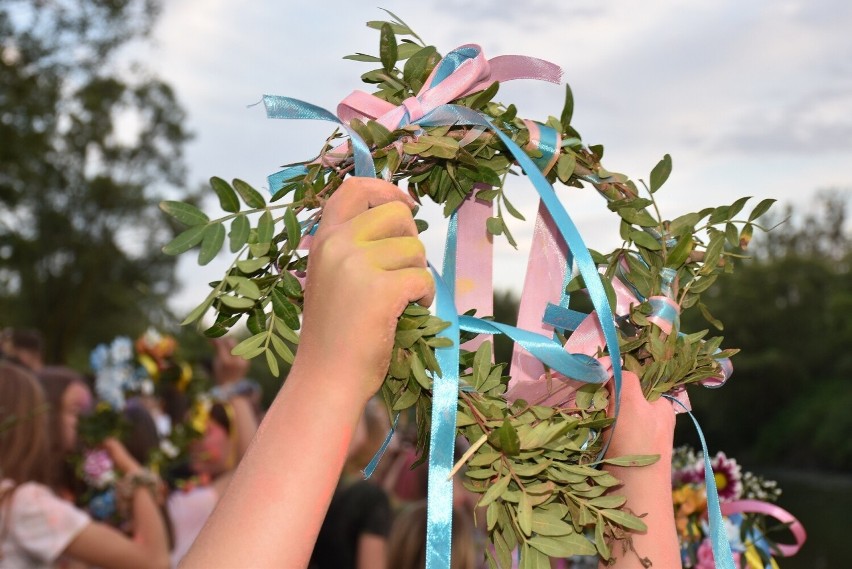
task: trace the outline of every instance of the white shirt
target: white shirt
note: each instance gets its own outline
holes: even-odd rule
[[[33,482],[27,482],[17,487],[12,494],[6,498],[0,512],[0,534],[3,538],[0,542],[0,569],[50,569],[68,546],[91,521],[90,517],[84,512],[58,497],[46,486]],[[13,487],[13,482],[4,479],[0,485],[2,490]]]

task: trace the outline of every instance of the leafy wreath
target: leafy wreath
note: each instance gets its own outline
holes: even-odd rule
[[[525,219],[504,193],[505,177],[516,172],[516,160],[498,134],[466,124],[384,126],[376,120],[353,117],[345,123],[349,139],[338,129],[328,138],[317,159],[297,164],[271,178],[270,200],[243,180],[209,180],[226,215],[213,220],[191,203],[164,201],[160,208],[189,227],[163,248],[167,254],[179,254],[199,245],[198,263],[208,264],[227,243],[234,260],[206,297],[184,320],[184,324],[198,322],[212,308],[216,322],[203,332],[212,337],[224,335],[245,316],[250,335],[232,351],[246,358],[264,356],[272,374],[279,375],[279,360],[292,363],[304,293],[298,276],[306,270],[307,256],[298,246],[321,220],[323,203],[357,167],[356,145],[363,140],[374,163],[375,173],[394,183],[406,182],[409,193],[419,201],[429,197],[449,216],[471,195],[496,205],[496,214],[487,220],[487,231],[516,245],[504,215]],[[512,567],[511,551],[520,548],[522,567],[546,567],[549,556],[598,555],[607,561],[616,542],[631,548],[630,533],[646,529],[641,517],[624,509],[625,498],[609,491],[620,482],[598,466],[602,463],[637,466],[653,463],[657,457],[632,456],[602,460],[603,430],[614,421],[607,413],[611,395],[605,386],[591,383],[579,389],[570,404],[550,405],[505,398],[509,379],[504,364],[492,364],[491,343],[487,339],[474,351],[460,350],[457,430],[471,445],[462,460],[465,486],[480,497],[492,546],[485,552],[491,567]],[[549,117],[541,128],[553,129],[561,141],[545,174],[549,182],[577,188],[591,186],[606,199],[608,209],[620,217],[621,246],[607,255],[592,251],[610,306],[616,307],[625,286],[634,300],[615,318],[623,367],[639,376],[644,394],[652,400],[690,384],[727,377],[727,360],[736,350],[720,350],[721,337],[708,338],[709,330],[688,334],[679,333],[678,315],[661,328],[654,299],[664,297],[677,312],[696,307],[715,328],[723,328],[700,300],[719,275],[733,271],[733,258],[742,256],[760,217],[775,200],[762,200],[744,220],[738,218],[749,198],[664,220],[654,197],[671,172],[672,160],[667,154],[640,185],[602,166],[603,145],[586,145],[571,124],[574,102],[568,85],[560,117]],[[418,427],[418,451],[423,462],[429,449],[433,378],[442,374],[434,350],[452,344],[439,333],[449,325],[425,309],[411,304],[399,319],[391,365],[380,392],[392,414],[412,412]],[[435,47],[427,45],[402,20],[391,14],[391,22],[371,21],[366,25],[380,31],[379,56],[357,53],[346,58],[380,65],[360,78],[375,87],[374,96],[393,106],[402,106],[422,91],[442,59]],[[535,159],[542,159],[542,150],[530,147],[532,123],[518,118],[516,106],[494,102],[500,83],[495,81],[450,102],[480,114]],[[587,287],[579,275],[566,288],[570,293]],[[568,328],[557,336],[563,343],[572,336]],[[462,333],[462,343],[477,335]],[[603,347],[596,356],[610,355]],[[421,232],[427,224],[417,219]]]

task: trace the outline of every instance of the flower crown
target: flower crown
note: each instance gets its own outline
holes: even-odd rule
[[[276,376],[280,360],[292,362],[303,298],[302,282],[312,235],[322,217],[322,206],[348,175],[377,176],[402,184],[416,200],[437,202],[450,220],[444,268],[437,276],[437,317],[414,304],[399,319],[389,371],[381,392],[393,417],[406,412],[415,415],[421,460],[429,460],[428,550],[448,561],[447,518],[453,443],[459,434],[472,444],[462,460],[465,486],[480,496],[495,554],[488,553],[491,566],[511,567],[513,549],[519,549],[524,563],[543,565],[550,558],[592,553],[609,560],[612,544],[646,528],[640,517],[624,510],[624,498],[607,491],[620,482],[597,467],[604,462],[637,467],[655,461],[653,457],[626,457],[603,460],[603,431],[615,421],[607,412],[611,396],[604,383],[612,379],[616,415],[622,368],[636,374],[648,399],[681,391],[688,383],[722,384],[730,373],[728,358],[737,350],[720,350],[721,338],[705,339],[707,332],[680,333],[680,312],[696,306],[712,324],[720,326],[699,299],[748,243],[760,217],[775,200],[762,200],[745,219],[737,219],[749,198],[669,219],[663,218],[653,197],[671,173],[672,159],[666,155],[641,185],[602,166],[603,145],[586,145],[571,123],[575,104],[569,88],[561,114],[542,123],[519,118],[517,108],[493,101],[502,82],[529,77],[558,83],[562,72],[552,63],[519,55],[485,58],[478,45],[466,44],[442,56],[392,13],[392,21],[367,23],[380,31],[379,56],[356,54],[347,58],[380,65],[361,77],[376,89],[372,94],[356,91],[341,101],[336,114],[289,97],[265,96],[263,102],[269,118],[327,120],[338,126],[316,157],[270,175],[270,201],[243,180],[210,179],[225,216],[212,220],[192,204],[167,200],[160,208],[189,227],[163,248],[166,253],[179,254],[199,245],[199,264],[209,263],[227,242],[236,260],[183,324],[197,322],[212,307],[217,320],[205,333],[219,336],[245,317],[251,335],[232,351],[247,358],[263,356]],[[503,216],[525,219],[509,199],[503,181],[520,166],[541,199],[517,328],[491,320],[490,244],[497,235],[516,245]],[[573,187],[591,186],[606,199],[608,209],[619,217],[623,245],[607,256],[587,249],[551,185],[557,182]],[[488,334],[505,333],[516,343],[510,377],[494,362]],[[592,314],[580,310],[577,300],[592,301]]]

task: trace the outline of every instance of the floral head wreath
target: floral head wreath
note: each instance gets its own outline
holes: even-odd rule
[[[372,94],[356,91],[343,100],[335,113],[289,97],[266,96],[262,99],[269,118],[328,120],[339,127],[315,158],[270,175],[271,204],[245,181],[210,178],[226,216],[213,220],[190,203],[162,202],[162,209],[189,227],[163,248],[174,255],[200,245],[199,262],[206,265],[224,245],[228,223],[229,247],[238,257],[184,324],[198,321],[212,307],[218,315],[209,335],[222,335],[245,315],[251,335],[232,351],[249,359],[263,354],[273,374],[279,374],[279,359],[292,362],[303,296],[301,277],[306,268],[311,237],[322,217],[322,206],[348,175],[377,176],[393,182],[408,182],[408,191],[418,202],[427,198],[439,204],[450,219],[443,271],[436,274],[437,316],[412,304],[400,317],[390,367],[381,392],[392,415],[410,411],[416,415],[421,460],[429,460],[428,549],[431,563],[448,566],[453,440],[460,434],[472,444],[459,463],[466,463],[465,486],[479,494],[493,548],[487,555],[492,568],[512,566],[512,550],[519,548],[523,564],[542,567],[549,558],[585,554],[611,558],[611,544],[646,528],[642,519],[624,509],[624,498],[607,492],[618,480],[597,467],[602,463],[641,466],[655,459],[635,456],[603,460],[603,430],[615,422],[607,413],[611,395],[603,384],[613,378],[616,416],[622,369],[637,376],[648,399],[678,392],[690,383],[721,384],[728,376],[730,350],[720,350],[721,338],[705,339],[706,332],[681,334],[679,312],[696,305],[711,322],[717,324],[699,298],[721,273],[730,271],[729,255],[743,252],[760,217],[775,200],[763,200],[744,221],[736,218],[748,199],[667,220],[660,214],[653,196],[668,178],[673,163],[667,154],[653,170],[643,192],[631,179],[602,167],[603,145],[586,146],[571,124],[574,107],[570,88],[560,117],[541,123],[518,118],[516,106],[493,102],[502,81],[528,78],[559,82],[562,71],[550,62],[518,55],[486,59],[478,45],[466,44],[442,57],[392,13],[392,21],[367,23],[380,31],[379,56],[356,54],[347,58],[380,65],[361,78],[378,89]],[[488,319],[492,306],[490,246],[498,234],[515,244],[503,214],[524,218],[507,197],[503,181],[520,166],[541,198],[517,328]],[[608,256],[587,249],[552,186],[557,180],[570,187],[594,187],[621,221],[622,246]],[[502,364],[494,364],[488,334],[505,333],[516,343],[509,379]],[[583,295],[594,304],[592,314],[580,313],[574,300]],[[254,228],[248,215],[259,214]]]

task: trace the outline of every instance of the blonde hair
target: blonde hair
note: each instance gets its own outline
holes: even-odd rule
[[[18,366],[5,362],[0,362],[0,473],[3,479],[11,480],[16,486],[31,481],[48,485],[50,481],[49,441],[47,408],[43,391],[37,379],[29,372]],[[1,503],[10,492],[5,492],[0,498]]]
[[[398,514],[393,523],[388,541],[387,552],[387,566],[394,569],[424,569],[426,562],[426,532],[427,522],[426,501],[422,500],[409,505]],[[476,569],[477,550],[471,519],[457,508],[453,508],[452,529],[452,559],[450,569]]]

